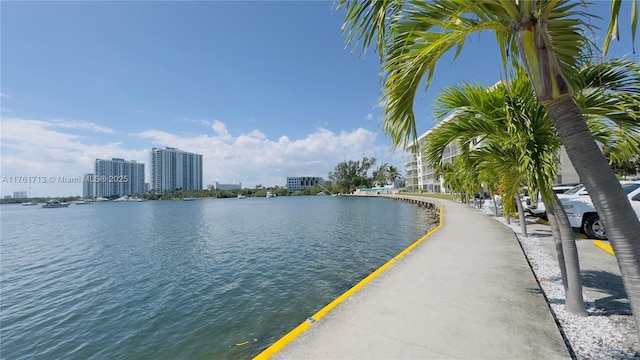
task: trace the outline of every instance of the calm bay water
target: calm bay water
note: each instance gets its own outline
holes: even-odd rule
[[[78,205],[57,209],[4,205],[0,206],[0,358],[7,359],[185,359],[250,358],[278,339],[423,235],[428,231],[427,211],[402,202],[368,198],[309,196],[297,197],[198,200],[194,201],[156,201]]]

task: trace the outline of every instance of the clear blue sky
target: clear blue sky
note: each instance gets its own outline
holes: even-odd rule
[[[390,143],[379,125],[380,110],[377,106],[380,91],[378,55],[370,51],[365,58],[346,49],[341,30],[344,12],[335,13],[330,1],[142,2],[1,2],[1,176],[76,176],[92,172],[95,159],[118,157],[145,163],[149,174],[148,151],[153,147],[170,146],[204,155],[204,182],[242,182],[244,187],[284,185],[287,176],[325,176],[341,161],[373,157],[404,170],[403,153],[392,153]],[[443,87],[465,79],[489,85],[500,79],[501,67],[493,35],[471,36],[459,60],[442,60],[430,91],[421,94],[416,104],[418,132],[424,132],[436,124],[431,116],[432,97]],[[80,185],[30,184],[31,196],[81,195]],[[622,20],[623,40],[613,45],[613,55],[631,53],[628,16]],[[2,183],[2,196],[29,189],[29,185]],[[592,11],[606,17],[609,2],[597,2]]]

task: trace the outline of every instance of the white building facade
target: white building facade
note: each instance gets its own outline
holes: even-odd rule
[[[84,197],[92,197],[89,193],[95,191],[95,197],[113,198],[143,194],[145,189],[144,185],[145,175],[144,164],[113,157],[112,160],[96,159],[95,164],[95,171],[92,178],[88,181],[85,176],[85,183],[88,182],[93,182],[93,190],[90,186],[86,186],[87,193]]]
[[[426,161],[423,161],[422,152],[426,145],[426,137],[436,128],[441,124],[448,121],[453,118],[453,113],[435,126],[418,137],[417,143],[413,142],[406,147],[405,152],[408,159],[405,163],[405,189],[410,192],[443,193],[449,192],[446,188],[442,177],[434,175],[434,169],[427,165]],[[558,171],[556,183],[579,183],[580,179],[569,158],[563,145],[561,147],[557,158],[558,164]],[[444,149],[442,163],[452,163],[454,158],[460,154],[460,146],[456,143],[451,143]],[[471,146],[474,147],[479,143],[475,140]]]
[[[240,190],[241,188],[241,184],[240,182],[236,183],[225,183],[227,184],[220,183],[216,181],[215,183],[214,181],[213,187],[214,189],[223,190]]]
[[[83,186],[83,198],[88,199],[96,198],[95,183],[95,175],[91,173],[88,173],[84,175]]]
[[[323,185],[325,181],[322,177],[287,177],[287,182],[286,186],[288,195],[296,191],[302,191],[310,187],[317,185]]]
[[[427,165],[427,162],[423,160],[422,154],[423,150],[426,146],[426,137],[436,128],[441,124],[446,122],[453,118],[452,114],[438,124],[418,137],[417,143],[411,142],[404,151],[409,160],[405,164],[405,187],[407,191],[412,192],[442,193],[447,192],[442,178],[434,175],[434,169]],[[454,157],[461,153],[458,144],[450,144],[445,149],[443,155],[443,162],[447,163],[451,163]]]
[[[28,192],[26,191],[14,191],[13,194],[13,198],[16,199],[21,199],[28,198]]]
[[[164,193],[172,190],[176,190],[180,189],[189,191],[203,189],[203,155],[182,151],[175,148],[167,147],[163,149],[153,148],[151,152],[151,189],[157,193]]]
[[[428,132],[419,137],[418,141],[420,145],[416,147],[412,145],[408,147],[406,152],[409,160],[405,163],[405,187],[407,191],[412,192],[441,193],[447,192],[442,178],[435,175],[433,168],[427,165],[426,161],[424,161],[421,155],[425,145],[424,140]],[[454,157],[461,153],[458,144],[450,144],[445,149],[443,157],[443,162],[447,163],[451,163]]]

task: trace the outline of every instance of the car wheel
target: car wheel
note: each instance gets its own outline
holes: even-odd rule
[[[584,222],[584,231],[587,236],[592,239],[606,240],[607,239],[604,226],[600,218],[597,214],[593,214],[586,218]]]

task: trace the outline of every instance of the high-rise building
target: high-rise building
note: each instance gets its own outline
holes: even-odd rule
[[[189,191],[192,190],[203,190],[203,180],[202,155],[183,151],[169,147],[163,149],[153,148],[151,152],[151,189],[156,192],[163,193],[168,191],[181,189]]]
[[[96,159],[95,166],[95,173],[93,179],[95,190],[95,196],[100,197],[111,198],[125,196],[130,196],[144,193],[144,182],[145,178],[144,171],[144,164],[117,158],[110,160]]]
[[[83,198],[88,199],[94,198],[96,197],[95,186],[95,175],[91,173],[88,173],[84,175],[83,184]]]

